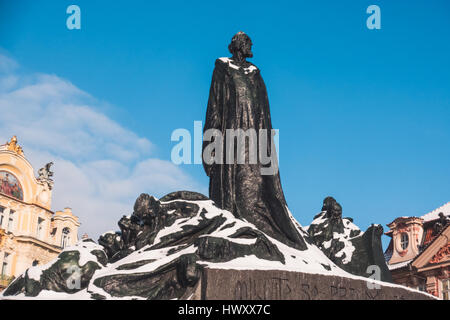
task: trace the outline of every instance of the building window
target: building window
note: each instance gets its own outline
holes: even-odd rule
[[[406,250],[408,248],[409,240],[408,234],[404,233],[402,233],[401,236],[400,242],[402,250]]]
[[[5,253],[4,256],[2,267],[1,273],[2,277],[8,276],[8,272],[9,272],[8,268],[9,264],[9,254],[7,253]]]
[[[445,279],[441,281],[442,283],[442,296],[443,300],[450,300],[450,279]]]
[[[5,208],[0,206],[0,228],[2,227],[4,218],[4,214]]]
[[[7,230],[8,232],[12,232],[14,224],[14,213],[16,213],[12,210],[10,210],[10,212],[9,217]]]
[[[424,292],[426,292],[426,283],[422,283],[420,284],[415,288],[418,290]]]
[[[61,247],[64,248],[69,245],[70,245],[70,229],[66,227],[66,228],[63,229],[62,232]]]
[[[39,218],[38,217],[37,232],[37,237],[38,239],[42,239],[43,234],[44,220],[45,219]]]

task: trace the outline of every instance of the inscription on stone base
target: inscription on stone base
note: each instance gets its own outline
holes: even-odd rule
[[[434,299],[425,294],[398,287],[382,286],[378,289],[368,289],[367,281],[334,276],[275,270],[234,270],[212,269],[205,268],[201,280],[201,293],[195,297],[204,300],[427,300]]]

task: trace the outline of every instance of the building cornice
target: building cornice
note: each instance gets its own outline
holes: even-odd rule
[[[81,225],[79,221],[78,222],[78,217],[71,215],[73,216],[65,215],[56,215],[52,217],[53,222],[54,221],[59,220],[64,221],[71,220],[72,223],[76,225],[75,226],[79,227]]]
[[[3,193],[0,193],[0,197],[4,197],[17,202],[23,205],[32,206],[37,207],[46,211],[52,215],[56,214],[55,213],[55,212],[42,206],[35,203],[31,203],[23,201],[8,195]]]
[[[62,248],[58,246],[49,244],[43,241],[30,236],[18,235],[20,236],[14,236],[14,239],[19,242],[23,242],[30,243],[43,247],[56,253],[60,253],[62,250]]]

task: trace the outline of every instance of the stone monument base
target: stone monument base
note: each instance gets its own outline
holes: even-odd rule
[[[369,289],[370,281],[335,276],[276,270],[240,270],[204,268],[201,279],[198,284],[194,294],[190,298],[194,300],[431,300],[434,298],[426,294],[396,286],[380,285],[378,289]]]

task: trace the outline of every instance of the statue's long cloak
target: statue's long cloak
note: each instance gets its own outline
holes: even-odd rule
[[[248,62],[240,65],[228,58],[221,58],[216,60],[211,85],[204,131],[211,129],[219,129],[224,137],[222,146],[223,164],[207,164],[203,161],[204,168],[210,179],[209,196],[218,206],[233,213],[236,217],[244,219],[252,223],[260,230],[282,242],[300,249],[306,249],[305,242],[290,217],[282,189],[278,169],[274,175],[261,175],[262,166],[259,156],[256,164],[248,164],[248,143],[246,147],[246,164],[236,164],[236,151],[234,164],[226,164],[226,129],[239,129],[247,130],[251,128],[257,129],[268,129],[267,140],[267,155],[270,155],[270,147],[273,140],[270,133],[272,129],[267,92],[264,82],[257,67]],[[204,141],[203,150],[210,142]],[[272,158],[276,158],[275,154]]]

